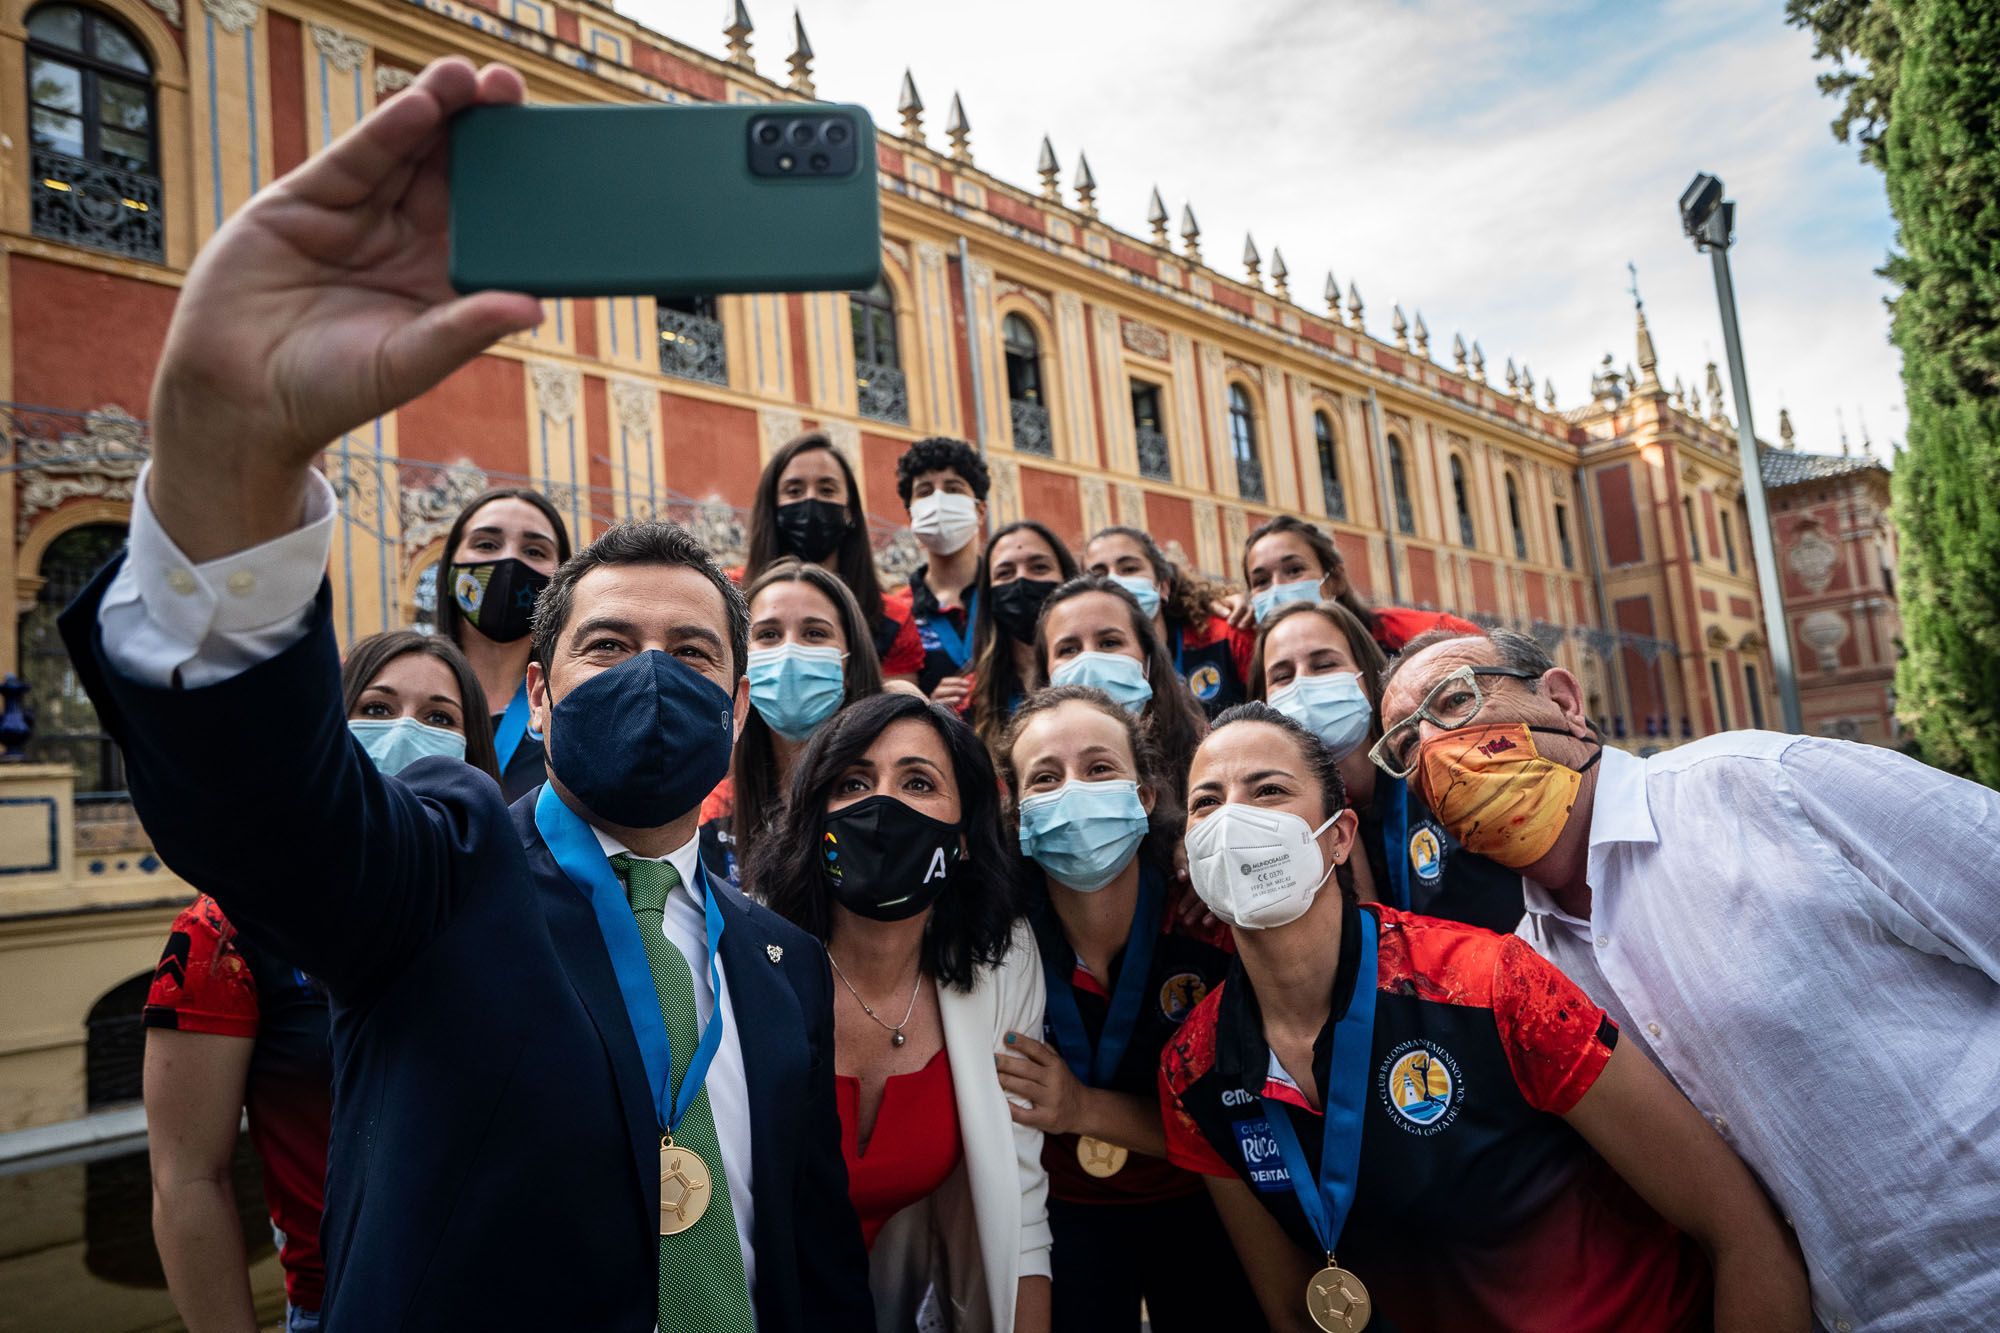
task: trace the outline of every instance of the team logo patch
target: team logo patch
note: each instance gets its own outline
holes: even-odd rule
[[[1442,865],[1442,843],[1435,829],[1427,822],[1415,828],[1409,839],[1408,850],[1411,867],[1418,879],[1426,885],[1435,884],[1441,875]]]
[[[1378,1073],[1378,1092],[1393,1121],[1407,1131],[1426,1138],[1442,1131],[1454,1121],[1464,1098],[1461,1073],[1453,1057],[1437,1044],[1416,1038],[1396,1045],[1387,1055]]]
[[[1215,665],[1206,664],[1197,668],[1189,675],[1187,683],[1194,695],[1203,702],[1213,699],[1221,690],[1222,678],[1219,670]]]
[[[823,832],[822,849],[822,860],[824,869],[829,878],[837,883],[843,878],[843,870],[840,860],[837,836],[831,831]]]
[[[490,577],[490,567],[483,567],[476,572],[472,570],[461,570],[454,583],[453,593],[459,607],[467,615],[476,616],[482,606],[486,585],[485,580],[478,575],[483,573]]]
[[[1159,1006],[1162,1017],[1174,1025],[1181,1024],[1206,995],[1207,989],[1199,974],[1192,972],[1182,972],[1169,977],[1159,991]]]
[[[1257,1191],[1268,1193],[1289,1191],[1291,1182],[1276,1140],[1263,1116],[1259,1115],[1254,1118],[1232,1122],[1250,1182]]]
[[[943,648],[942,640],[928,622],[920,620],[917,625],[920,644],[926,653],[939,651]]]

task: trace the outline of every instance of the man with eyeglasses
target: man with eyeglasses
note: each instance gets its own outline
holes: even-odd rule
[[[1580,985],[1664,1069],[1758,1174],[1796,1231],[1808,1264],[1817,1316],[1830,1331],[1988,1328],[2000,1301],[2000,1129],[1993,1080],[2000,1047],[2000,794],[1875,746],[1759,731],[1728,731],[1643,760],[1602,744],[1587,718],[1581,686],[1528,636],[1498,629],[1482,635],[1424,634],[1407,645],[1383,681],[1384,735],[1370,756],[1384,771],[1407,778],[1463,845],[1522,872],[1527,914],[1518,933]]]

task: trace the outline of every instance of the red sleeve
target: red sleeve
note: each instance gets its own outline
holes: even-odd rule
[[[1220,1157],[1204,1137],[1193,1119],[1182,1107],[1170,1084],[1167,1071],[1163,1065],[1158,1077],[1158,1083],[1167,1158],[1173,1165],[1203,1175],[1234,1178],[1236,1174]]]
[[[1447,613],[1438,613],[1435,628],[1448,629],[1454,632],[1464,634],[1483,634],[1481,627],[1472,622]]]
[[[926,655],[908,606],[896,607],[885,596],[883,613],[897,622],[898,628],[896,635],[881,665],[885,677],[919,675],[925,663]]]
[[[1229,626],[1225,620],[1221,625],[1229,639],[1232,657],[1239,678],[1247,691],[1251,678],[1251,666],[1257,638],[1254,633]]]
[[[704,799],[700,810],[699,823],[706,824],[718,819],[730,818],[733,814],[734,801],[733,777],[726,775]]]
[[[1387,652],[1393,654],[1418,635],[1436,629],[1442,629],[1461,634],[1483,634],[1479,626],[1448,613],[1424,611],[1406,607],[1384,606],[1373,608],[1377,642]]]
[[[1518,937],[1506,936],[1496,952],[1492,982],[1492,1013],[1516,1083],[1526,1102],[1537,1109],[1559,1115],[1567,1114],[1597,1079],[1608,1060],[1617,1029],[1605,1013],[1579,987]]]
[[[148,994],[142,1020],[148,1026],[253,1039],[257,1034],[259,1011],[255,981],[248,965],[233,944],[233,931],[218,905],[204,894],[176,918]]]

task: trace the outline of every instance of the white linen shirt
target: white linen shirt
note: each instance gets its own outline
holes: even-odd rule
[[[1818,1319],[1831,1331],[1990,1329],[2000,1309],[2000,794],[1879,748],[1815,738],[1738,730],[1642,760],[1606,746],[1592,809],[1587,878],[1593,894],[1588,920],[1565,915],[1539,885],[1525,884],[1527,914],[1517,932],[1611,1013],[1625,1038],[1638,1041],[1759,1176],[1799,1235]]]
[[[304,637],[330,550],[337,507],[331,487],[319,472],[311,471],[299,528],[253,548],[198,566],[189,561],[160,525],[147,498],[147,473],[143,469],[135,488],[126,560],[100,603],[99,620],[105,654],[115,668],[130,679],[160,687],[197,688],[222,682],[277,654]],[[724,965],[721,1001],[726,1027],[706,1080],[753,1303],[755,1291],[753,1168],[747,1077]],[[682,886],[669,896],[662,931],[689,962],[700,1023],[706,1023],[717,1001],[709,983],[704,906],[694,895],[698,838],[664,857],[680,873]],[[608,857],[628,849],[593,828]]]

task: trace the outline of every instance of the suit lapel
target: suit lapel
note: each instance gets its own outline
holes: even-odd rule
[[[657,1208],[657,1118],[644,1066],[612,965],[589,900],[558,866],[532,820],[537,789],[516,802],[510,811],[521,833],[527,860],[560,962],[597,1031],[613,1069],[633,1161],[636,1199],[648,1227]]]

